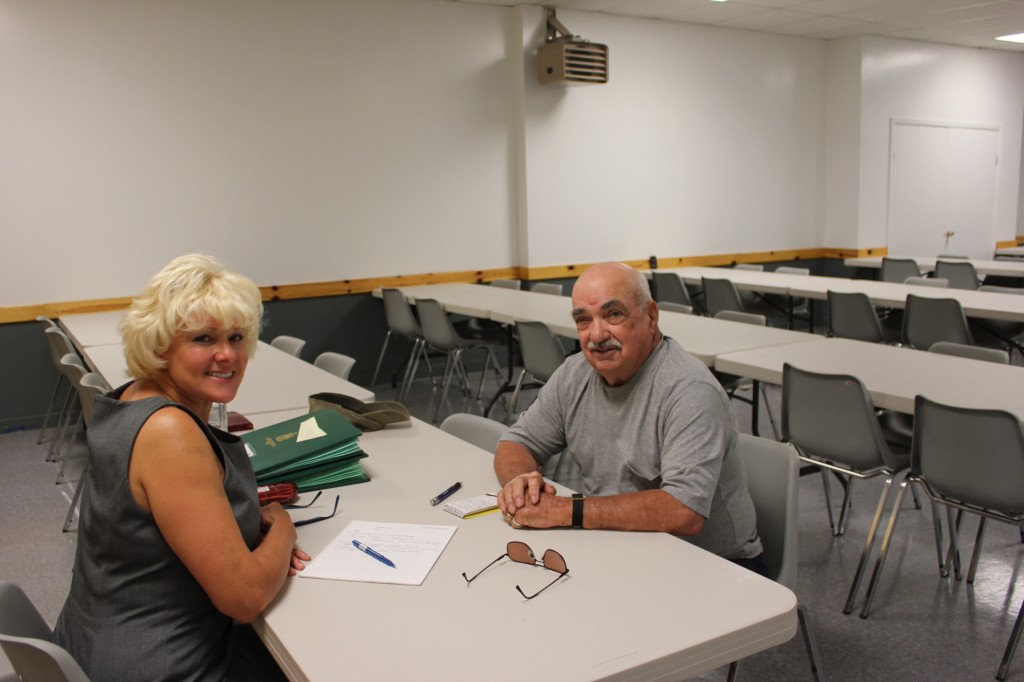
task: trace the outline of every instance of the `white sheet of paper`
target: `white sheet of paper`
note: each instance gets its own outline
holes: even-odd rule
[[[300,423],[296,442],[301,442],[321,437],[328,435],[319,426],[314,416]]]
[[[302,577],[411,585],[421,585],[456,531],[457,525],[431,525],[373,522],[354,520],[298,574]],[[394,562],[394,569],[352,546],[352,540],[358,540]]]

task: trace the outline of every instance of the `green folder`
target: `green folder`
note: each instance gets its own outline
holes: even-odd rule
[[[287,481],[296,483],[302,491],[366,481],[369,480],[358,461],[367,455],[359,448],[358,438],[362,433],[346,419],[333,410],[321,410],[241,435],[250,456],[250,461],[260,484]]]

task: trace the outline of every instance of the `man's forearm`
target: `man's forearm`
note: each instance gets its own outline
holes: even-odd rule
[[[704,518],[662,490],[651,490],[603,497],[587,498],[584,503],[583,528],[666,532],[684,536],[694,536],[702,529]]]
[[[503,487],[512,479],[521,474],[540,470],[538,464],[530,452],[523,445],[510,441],[500,441],[494,459],[494,467],[499,483]]]

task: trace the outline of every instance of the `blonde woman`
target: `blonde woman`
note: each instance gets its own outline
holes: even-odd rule
[[[212,404],[230,402],[237,392],[258,339],[262,307],[259,291],[250,279],[230,271],[212,257],[191,253],[173,260],[152,279],[124,316],[120,328],[131,382],[98,399],[87,433],[91,456],[80,516],[76,559],[71,589],[55,629],[54,640],[75,657],[93,681],[166,680],[281,679],[281,672],[247,623],[257,618],[278,594],[288,576],[303,568],[310,556],[295,547],[297,533],[286,511],[276,503],[260,509],[254,473],[239,438],[206,425]]]

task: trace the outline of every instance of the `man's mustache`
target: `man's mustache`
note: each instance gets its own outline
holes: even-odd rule
[[[602,350],[617,349],[621,350],[622,346],[620,342],[613,338],[609,338],[598,342],[590,341],[587,345],[588,350]]]

